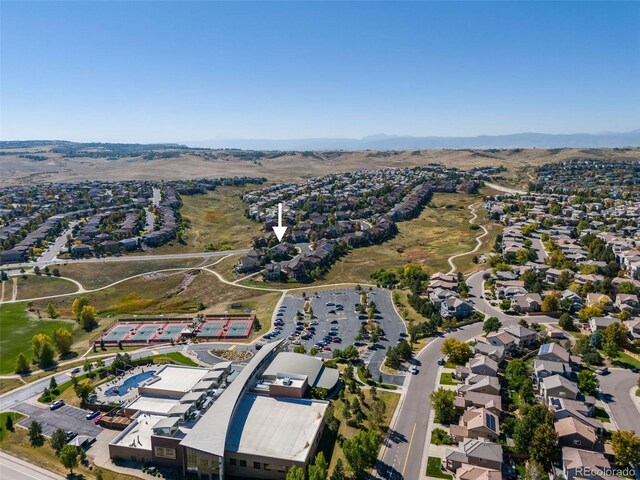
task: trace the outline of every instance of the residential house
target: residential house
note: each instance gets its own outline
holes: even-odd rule
[[[454,400],[454,405],[456,409],[461,414],[469,408],[472,407],[482,407],[499,416],[502,411],[502,398],[500,395],[496,395],[471,391],[466,391],[463,396],[457,396]]]
[[[554,422],[554,428],[558,435],[558,443],[562,446],[587,449],[588,450],[594,450],[598,441],[598,434],[594,428],[580,421],[574,417],[565,417]]]
[[[502,480],[502,474],[500,471],[467,464],[464,464],[455,471],[455,480]]]
[[[535,312],[539,311],[542,303],[542,299],[539,293],[527,293],[523,294],[514,295],[511,299],[511,308],[514,312],[523,313],[528,313]]]
[[[482,438],[492,440],[496,440],[500,434],[498,416],[482,407],[477,408],[472,408],[464,412],[460,419],[459,424],[450,426],[450,434],[456,442],[460,442],[467,438]]]
[[[607,473],[611,468],[611,464],[602,453],[581,449],[574,448],[566,446],[562,448],[563,474],[566,480],[582,479],[587,478],[590,480],[610,480],[612,477]]]
[[[594,317],[589,320],[589,326],[592,332],[604,330],[610,325],[620,321],[619,319],[611,316],[604,317]]]
[[[458,450],[446,449],[444,460],[445,468],[450,471],[454,471],[466,464],[490,469],[502,472],[503,456],[502,446],[496,443],[474,439],[467,439],[458,444]]]
[[[577,385],[563,376],[558,374],[556,374],[551,376],[542,378],[540,384],[540,393],[545,399],[549,399],[551,397],[555,397],[566,398],[575,400],[577,398],[579,391]]]
[[[446,319],[455,318],[458,320],[462,320],[471,316],[473,312],[473,307],[467,302],[459,298],[449,297],[442,302],[441,307],[441,316]]]
[[[537,360],[545,360],[557,362],[570,363],[570,353],[564,348],[560,345],[555,343],[547,343],[542,345],[541,345],[536,356]]]
[[[527,348],[533,346],[537,341],[537,332],[522,326],[518,325],[514,325],[503,329],[504,331],[510,335],[515,338],[516,345],[520,348]]]
[[[484,393],[494,395],[500,395],[500,380],[496,377],[481,375],[475,375],[467,378],[467,383],[458,387],[458,395],[465,395],[469,392],[473,392]]]

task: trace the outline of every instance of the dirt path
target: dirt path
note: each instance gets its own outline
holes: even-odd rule
[[[2,282],[1,283],[0,298],[0,302],[1,304],[4,300],[5,288],[6,281],[4,281]]]
[[[455,263],[453,261],[454,259],[474,253],[478,251],[482,245],[482,241],[481,239],[488,235],[488,231],[483,225],[479,225],[483,232],[483,233],[475,238],[477,243],[476,247],[472,250],[454,255],[448,258],[448,262],[451,268],[447,274],[451,274],[455,273],[456,269]],[[468,206],[472,214],[472,217],[469,221],[470,224],[473,224],[477,218],[476,207],[477,204],[473,204]]]
[[[18,289],[17,278],[13,277],[15,278],[12,278],[13,285],[12,292],[12,302],[16,302],[15,301],[17,297]]]

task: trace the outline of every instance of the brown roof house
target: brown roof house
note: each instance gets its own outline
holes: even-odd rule
[[[609,480],[613,478],[610,474],[611,466],[610,462],[606,459],[602,453],[568,447],[562,447],[563,469],[563,474],[566,480],[583,479],[587,478],[590,480]]]
[[[501,480],[502,476],[501,472],[497,470],[489,469],[472,465],[465,464],[456,470],[455,477],[456,480]]]
[[[464,412],[460,419],[459,424],[450,426],[450,433],[456,442],[460,442],[467,438],[482,438],[492,440],[498,439],[499,433],[499,423],[498,416],[483,407],[478,408],[472,408]]]
[[[566,417],[555,421],[554,427],[558,435],[558,441],[561,446],[567,446],[577,448],[583,448],[589,450],[594,450],[598,440],[598,436],[594,428],[581,422],[574,417]]]

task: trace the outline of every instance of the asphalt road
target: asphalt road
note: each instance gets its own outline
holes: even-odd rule
[[[459,329],[445,336],[434,339],[421,353],[417,358],[421,363],[417,374],[406,379],[402,403],[394,424],[390,428],[390,434],[384,445],[375,468],[376,478],[417,480],[424,477],[421,461],[427,443],[427,428],[431,405],[429,397],[436,387],[439,368],[436,361],[442,356],[440,349],[443,339],[450,336],[466,341],[482,333],[482,323],[479,322]],[[469,301],[480,311],[499,318],[505,327],[516,324],[521,317],[510,316],[489,304],[482,296],[483,271],[479,271],[466,279],[470,289]],[[541,323],[557,321],[549,316],[535,317],[536,322]]]
[[[375,468],[376,478],[383,479],[407,479],[416,480],[422,478],[424,474],[421,465],[421,460],[427,444],[426,438],[431,402],[429,396],[434,390],[440,369],[436,361],[442,356],[440,348],[445,336],[433,340],[417,357],[421,364],[417,374],[408,377],[404,386],[405,391],[398,415],[394,424],[390,426],[390,432],[384,442],[383,449]],[[462,328],[450,335],[466,341],[482,332],[482,323],[477,323]]]
[[[0,452],[0,478],[8,480],[64,480],[63,476],[54,473],[2,452]]]
[[[630,396],[631,389],[637,388],[638,375],[629,370],[617,368],[611,368],[609,375],[599,376],[600,385],[600,389],[603,393],[602,398],[608,405],[612,412],[615,421],[619,429],[624,430],[631,430],[640,436],[640,413]]]

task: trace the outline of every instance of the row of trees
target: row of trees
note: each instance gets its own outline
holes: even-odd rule
[[[22,374],[28,373],[31,369],[31,364],[36,365],[42,369],[47,369],[56,365],[56,352],[62,357],[70,353],[73,342],[73,337],[70,331],[64,328],[58,328],[50,336],[46,334],[37,334],[32,337],[32,345],[33,357],[30,363],[25,354],[21,352],[17,355],[15,373]]]

